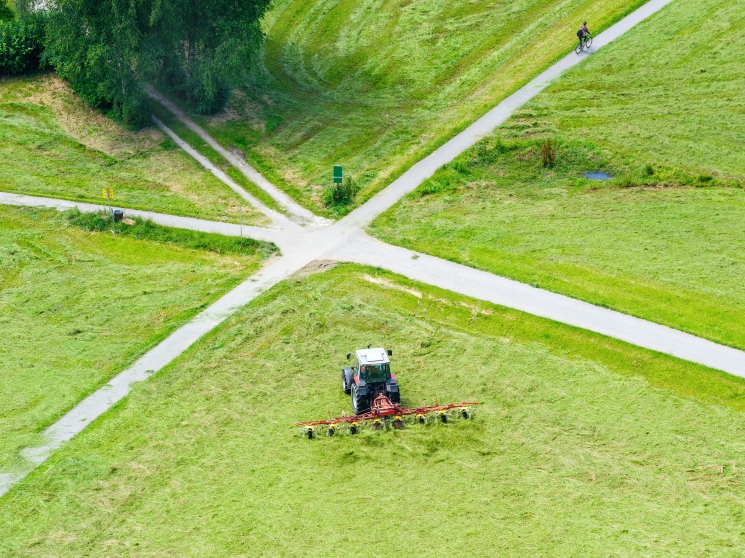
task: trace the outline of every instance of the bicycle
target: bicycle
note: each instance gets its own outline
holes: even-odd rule
[[[579,39],[579,43],[575,49],[576,54],[580,54],[583,49],[589,49],[592,44],[592,36],[589,32]]]

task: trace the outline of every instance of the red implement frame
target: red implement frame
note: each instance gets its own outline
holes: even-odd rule
[[[383,422],[392,422],[393,426],[397,428],[403,427],[405,417],[415,417],[419,422],[424,423],[426,417],[435,414],[440,416],[443,422],[447,421],[447,414],[453,411],[457,412],[464,418],[469,418],[472,413],[471,407],[478,405],[478,402],[465,402],[442,405],[438,404],[413,408],[403,408],[399,403],[393,403],[384,395],[380,394],[373,401],[370,411],[357,415],[343,415],[339,417],[321,420],[295,423],[302,428],[307,437],[312,438],[312,432],[318,427],[325,428],[331,431],[331,436],[340,426],[349,426],[352,434],[357,432],[357,426],[361,423],[372,423],[373,427],[380,428]]]

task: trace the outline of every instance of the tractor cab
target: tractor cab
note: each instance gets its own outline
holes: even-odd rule
[[[391,373],[389,356],[392,356],[392,351],[381,348],[368,348],[355,351],[353,359],[351,353],[347,355],[347,360],[354,360],[352,366],[342,369],[342,386],[345,393],[351,394],[353,408],[356,414],[360,414],[369,410],[372,402],[376,396],[382,394],[389,398],[391,402],[398,403],[400,398],[396,376]]]

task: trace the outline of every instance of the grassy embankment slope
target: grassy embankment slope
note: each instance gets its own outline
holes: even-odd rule
[[[742,523],[745,380],[514,311],[476,302],[369,269],[346,266],[323,274],[289,280],[265,294],[151,380],[136,387],[130,397],[70,443],[0,501],[0,553],[4,556],[176,556],[350,556],[447,555],[498,556],[628,555],[737,556],[745,543]],[[477,399],[483,404],[475,421],[310,441],[294,436],[294,423],[351,408],[338,383],[346,352],[370,343],[391,347],[405,402]]]
[[[209,250],[187,249],[174,244],[141,240],[105,233],[90,233],[68,224],[65,216],[52,212],[0,207],[0,359],[0,470],[12,467],[20,448],[39,442],[38,433],[89,393],[103,384],[164,337],[257,268],[261,260],[259,243],[245,243],[240,252],[221,255]],[[189,242],[188,233],[182,233],[181,243]],[[210,235],[196,234],[203,240],[210,241]],[[223,238],[218,236],[216,245],[222,248]],[[145,230],[151,234],[164,229]]]
[[[319,196],[330,183],[332,164],[344,164],[346,173],[354,177],[362,188],[358,202],[367,198],[571,48],[576,39],[574,32],[584,18],[600,29],[641,4],[645,0],[528,0],[496,3],[483,0],[413,0],[408,2],[359,0],[279,0],[264,21],[268,39],[262,63],[245,88],[236,90],[229,111],[214,118],[196,118],[224,145],[242,149],[251,163],[300,202],[319,214],[338,215],[322,206]]]
[[[202,168],[156,128],[136,132],[128,131],[87,106],[55,74],[42,74],[37,76],[0,79],[0,190],[11,192],[105,204],[100,189],[108,185],[114,188],[117,206],[217,220],[238,221],[242,200],[216,178]],[[246,223],[260,224],[267,220],[249,207],[244,208]]]
[[[740,55],[744,48],[745,2],[678,0],[564,77],[506,123],[493,137],[463,155],[374,223],[373,232],[383,239],[674,327],[729,345],[745,348],[745,189],[745,155],[741,147],[745,141],[745,66]],[[558,159],[554,169],[542,168],[540,138],[559,138]],[[583,172],[603,170],[618,178],[603,184],[584,179]]]

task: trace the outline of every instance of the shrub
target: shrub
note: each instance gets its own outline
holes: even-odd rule
[[[646,176],[650,176],[654,175],[655,172],[653,166],[649,164],[647,164],[644,169],[644,174],[648,175]]]
[[[555,163],[557,143],[556,140],[547,139],[542,142],[541,147],[542,161],[543,167],[553,167]]]
[[[359,187],[356,182],[350,176],[344,179],[343,184],[335,184],[324,191],[323,202],[327,207],[348,205],[354,202],[354,200],[359,190]]]
[[[14,20],[0,24],[0,75],[15,74],[37,70],[45,66],[41,56],[43,48],[44,26],[44,18],[39,14],[30,14],[22,19]]]

